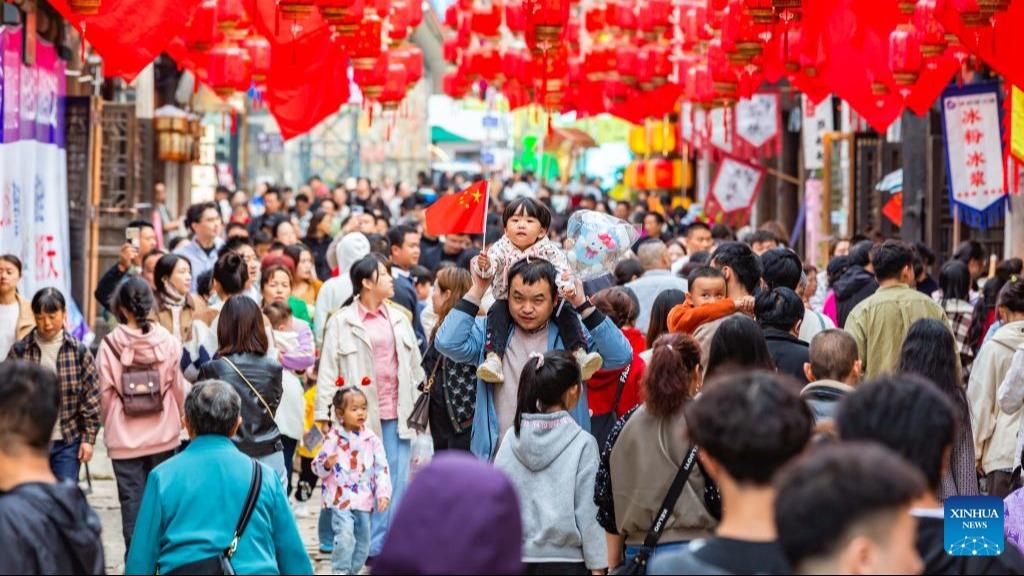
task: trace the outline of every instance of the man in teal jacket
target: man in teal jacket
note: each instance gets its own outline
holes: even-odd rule
[[[197,384],[185,401],[185,422],[192,441],[183,452],[154,469],[147,481],[125,569],[126,574],[165,574],[185,565],[217,555],[229,546],[252,480],[252,459],[238,451],[231,439],[241,422],[240,399],[231,386],[219,381],[205,381]],[[269,467],[261,463],[263,474],[259,495],[253,514],[239,541],[231,562],[237,574],[312,574],[312,567],[277,474]]]
[[[604,368],[613,369],[627,366],[632,361],[632,348],[619,328],[587,300],[579,281],[574,292],[560,304],[556,296],[556,270],[545,260],[533,259],[519,262],[509,270],[509,308],[514,324],[503,363],[506,383],[495,385],[478,380],[476,405],[471,440],[471,451],[479,458],[492,460],[497,450],[498,440],[508,427],[514,414],[520,373],[523,365],[531,353],[564,348],[556,324],[550,321],[559,305],[573,305],[581,316],[588,347],[602,356]],[[476,317],[489,281],[474,274],[472,288],[446,317],[437,331],[434,342],[437,350],[455,362],[482,364],[485,351],[486,317]],[[590,431],[590,420],[586,391],[571,414],[584,430]]]

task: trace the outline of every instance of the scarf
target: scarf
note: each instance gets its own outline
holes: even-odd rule
[[[182,308],[186,303],[186,295],[177,292],[173,287],[166,283],[162,292],[162,297],[165,305],[171,308]]]

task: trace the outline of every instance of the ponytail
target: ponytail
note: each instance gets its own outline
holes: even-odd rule
[[[343,307],[350,305],[359,297],[363,288],[363,280],[370,280],[374,282],[378,282],[379,266],[382,264],[387,265],[382,256],[375,253],[371,253],[359,260],[353,265],[350,271],[350,278],[352,285],[352,295],[343,303]]]
[[[516,414],[514,420],[515,435],[519,436],[521,428],[522,415],[538,413],[545,409],[559,404],[567,391],[581,383],[580,369],[575,358],[570,352],[562,350],[551,350],[542,355],[535,352],[523,368],[519,383]]]
[[[138,276],[129,276],[120,283],[111,298],[109,308],[114,311],[120,323],[127,323],[128,319],[124,312],[130,313],[135,320],[143,334],[148,334],[150,330],[150,315],[154,306],[154,298],[151,290],[146,282]]]

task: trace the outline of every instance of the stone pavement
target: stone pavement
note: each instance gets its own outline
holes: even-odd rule
[[[88,500],[101,519],[103,530],[102,536],[106,559],[107,574],[123,574],[125,550],[121,525],[120,508],[112,466],[103,443],[101,431],[92,461],[89,466],[92,480],[92,490],[89,494],[83,467],[81,486],[88,494]],[[319,554],[317,531],[317,508],[319,504],[319,491],[310,502],[311,517],[297,519],[301,536],[311,557],[315,571],[319,574],[330,574],[330,557]]]

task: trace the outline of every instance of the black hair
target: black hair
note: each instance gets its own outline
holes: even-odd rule
[[[774,248],[761,255],[761,259],[763,270],[763,277],[769,289],[784,287],[795,291],[799,285],[803,274],[801,258],[790,248]]]
[[[803,451],[811,437],[814,420],[809,408],[799,395],[798,388],[786,377],[766,370],[727,375],[707,383],[700,394],[684,410],[689,439],[724,468],[730,477],[741,483],[749,482],[759,486],[769,485],[778,470]]]
[[[402,224],[388,228],[387,237],[389,248],[399,248],[403,247],[406,240],[406,236],[410,234],[420,235],[417,229],[408,225]]]
[[[295,203],[302,202],[310,203],[310,197],[306,194],[301,192],[296,195],[295,195],[294,199]]]
[[[655,211],[650,211],[643,214],[644,221],[648,216],[654,216],[656,221],[661,225],[666,224],[666,220],[664,216],[660,213]]]
[[[207,299],[210,295],[212,290],[213,270],[211,269],[203,272],[195,279],[196,289],[197,294]]]
[[[517,406],[514,423],[516,437],[520,434],[523,414],[533,414],[558,405],[567,391],[573,387],[580,385],[581,377],[579,366],[571,352],[563,350],[549,350],[540,358],[531,358],[523,368],[519,381]]]
[[[756,296],[755,313],[760,325],[764,328],[772,328],[788,332],[792,330],[804,317],[805,309],[802,299],[791,288],[780,287],[769,291],[763,291]]]
[[[324,219],[327,218],[327,213],[322,210],[318,210],[313,213],[306,232],[305,238],[312,240],[316,239],[318,234],[317,230]]]
[[[874,243],[869,240],[863,240],[853,245],[849,253],[849,265],[853,266],[854,265],[865,267],[871,263],[871,252],[874,247]]]
[[[155,229],[151,221],[141,219],[137,219],[132,221],[127,224],[126,228],[146,228]]]
[[[976,240],[964,240],[958,247],[954,254],[953,258],[967,264],[972,260],[977,261],[984,261],[987,256],[986,250],[982,244]]]
[[[935,264],[936,258],[934,251],[927,245],[919,241],[914,243],[914,249],[920,257],[923,265],[929,267]]]
[[[245,236],[248,237],[248,229],[246,225],[239,222],[229,222],[225,228],[225,232],[226,236],[230,237],[231,232],[236,229],[240,229],[245,231]]]
[[[691,231],[701,230],[702,229],[711,232],[711,228],[705,223],[700,221],[695,221],[687,226],[684,236],[689,236]]]
[[[300,242],[295,244],[286,246],[284,248],[284,255],[291,259],[294,264],[296,277],[299,263],[302,253],[309,253],[314,263],[314,278],[315,276],[315,256],[310,248],[303,243]]]
[[[695,282],[699,279],[706,278],[719,279],[725,282],[726,280],[724,273],[718,269],[708,266],[701,266],[692,271],[687,277],[688,287],[691,295],[693,291]]]
[[[908,266],[913,266],[915,254],[912,248],[904,242],[893,240],[889,240],[873,248],[870,255],[871,263],[876,277],[879,282],[886,280],[898,279],[903,269]]]
[[[776,234],[768,230],[757,230],[748,234],[744,239],[745,243],[752,247],[755,244],[773,242],[780,245],[782,243]]]
[[[617,285],[621,286],[627,284],[635,278],[643,275],[644,270],[638,259],[634,258],[628,258],[620,261],[616,264],[613,274]]]
[[[263,197],[265,198],[268,196],[275,196],[280,201],[282,197],[280,190],[276,188],[270,187],[264,192]]]
[[[0,451],[10,454],[24,446],[39,454],[47,454],[61,404],[56,373],[36,363],[12,358],[0,364]]]
[[[676,306],[685,302],[686,297],[685,293],[677,289],[662,290],[655,299],[651,309],[649,320],[648,330],[645,338],[648,348],[653,348],[654,344],[658,338],[669,331],[667,323],[669,312]]]
[[[203,214],[208,210],[215,210],[220,217],[220,211],[217,204],[211,201],[193,204],[187,209],[185,223],[187,229],[191,230],[192,225],[201,222]]]
[[[705,374],[706,379],[737,370],[776,370],[775,365],[767,346],[763,331],[757,323],[747,317],[733,316],[724,320],[715,332],[710,345]]]
[[[36,315],[47,313],[47,314],[66,311],[66,302],[64,296],[56,289],[52,287],[46,287],[37,291],[32,300],[31,305],[32,313]]]
[[[1014,275],[1005,284],[1000,291],[997,303],[998,308],[1005,308],[1012,312],[1019,313],[1024,312],[1024,281],[1020,276]]]
[[[171,276],[179,261],[183,261],[188,265],[191,271],[191,263],[186,257],[171,253],[164,255],[158,260],[154,269],[154,284],[158,293],[165,293],[166,289],[166,281]]]
[[[128,320],[127,311],[135,320],[143,334],[149,334],[151,326],[150,315],[154,307],[154,300],[152,292],[149,286],[141,277],[132,275],[126,277],[120,282],[110,299],[108,309],[114,312],[120,323],[126,324]]]
[[[236,236],[228,239],[223,245],[218,254],[222,256],[225,254],[230,253],[236,253],[241,247],[246,246],[254,249],[254,244],[253,240],[245,237]],[[268,237],[268,243],[269,241],[269,235]]]
[[[894,451],[912,464],[925,476],[929,489],[938,490],[943,470],[943,457],[945,450],[953,444],[956,421],[954,409],[948,399],[936,387],[920,377],[909,375],[882,376],[859,386],[840,403],[836,423],[840,438],[845,441],[856,440],[875,441]]]
[[[999,294],[1004,285],[1015,275],[1020,275],[1024,269],[1024,262],[1019,258],[1011,258],[997,264],[995,277],[988,279],[982,288],[982,295],[977,301],[973,312],[972,321],[966,341],[973,351],[977,352],[982,345],[987,327],[987,322],[991,312],[996,308]]]
[[[763,271],[761,261],[747,244],[736,242],[727,242],[720,245],[713,253],[711,261],[712,266],[719,268],[727,266],[732,269],[749,294],[755,294],[759,286]]]
[[[244,259],[241,255],[233,251],[223,252],[214,265],[212,272],[212,279],[217,281],[224,293],[229,296],[243,293],[248,279],[248,269]]]
[[[850,266],[850,260],[849,256],[837,256],[829,262],[826,268],[826,273],[828,280],[829,286],[833,286],[846,271]]]
[[[971,278],[969,270],[966,264],[958,260],[951,260],[942,266],[939,276],[939,286],[942,292],[942,300],[944,305],[947,300],[961,300],[966,301],[970,300],[970,294]]]
[[[386,259],[390,259],[390,243],[387,237],[380,234],[373,233],[366,235],[369,243],[371,254],[378,254]]]
[[[266,244],[272,244],[274,240],[272,236],[263,229],[259,228],[253,233],[246,243],[247,243],[254,247]],[[240,239],[244,240],[246,239],[242,238]]]
[[[379,268],[382,264],[386,266],[386,261],[378,254],[372,252],[354,263],[350,271],[350,277],[352,285],[352,294],[344,305],[346,306],[353,303],[362,293],[364,280],[369,280],[375,283],[379,280]]]
[[[0,256],[0,261],[6,262],[13,265],[17,270],[20,277],[23,273],[23,265],[20,259],[16,256],[12,254],[4,254]]]
[[[731,241],[735,241],[735,235],[730,227],[721,223],[712,224],[711,230],[712,238],[716,241],[726,242]]]
[[[293,227],[293,230],[298,231],[290,219],[282,216],[281,218],[276,218],[272,225],[273,237],[276,239],[279,229],[282,225],[287,224]]]
[[[356,395],[362,396],[364,400],[367,399],[366,394],[358,388],[350,385],[337,390],[332,398],[331,404],[335,411],[344,412],[349,397]]]
[[[553,299],[557,299],[557,288],[556,281],[557,273],[553,265],[546,260],[540,259],[522,259],[510,268],[507,274],[509,287],[511,290],[512,280],[517,277],[521,278],[523,283],[531,286],[539,282],[545,281],[548,283],[551,295]]]
[[[862,534],[879,544],[889,541],[894,519],[925,492],[925,480],[917,470],[884,447],[869,443],[842,443],[821,448],[798,460],[781,472],[775,483],[777,490],[774,513],[779,543],[795,573],[800,573],[805,562],[833,556],[841,552],[841,547],[853,537]],[[885,521],[873,522],[877,518]]]
[[[410,276],[416,286],[417,285],[427,283],[432,284],[434,280],[434,274],[427,268],[421,265],[414,265],[410,271]]]
[[[910,328],[902,345],[899,368],[900,373],[912,373],[924,377],[937,386],[953,404],[956,409],[957,419],[962,423],[970,422],[970,412],[957,360],[958,352],[956,342],[952,333],[944,321],[926,318],[917,321]]]
[[[502,221],[503,227],[507,227],[509,220],[515,215],[520,212],[526,216],[535,218],[539,221],[542,228],[546,230],[550,228],[552,216],[550,210],[543,204],[535,199],[527,197],[519,197],[508,203],[505,208],[502,217]]]
[[[269,343],[263,314],[259,306],[252,298],[242,295],[232,295],[225,303],[218,318],[217,335],[219,348],[216,354],[220,357],[246,353],[258,356],[265,356],[269,347]]]

